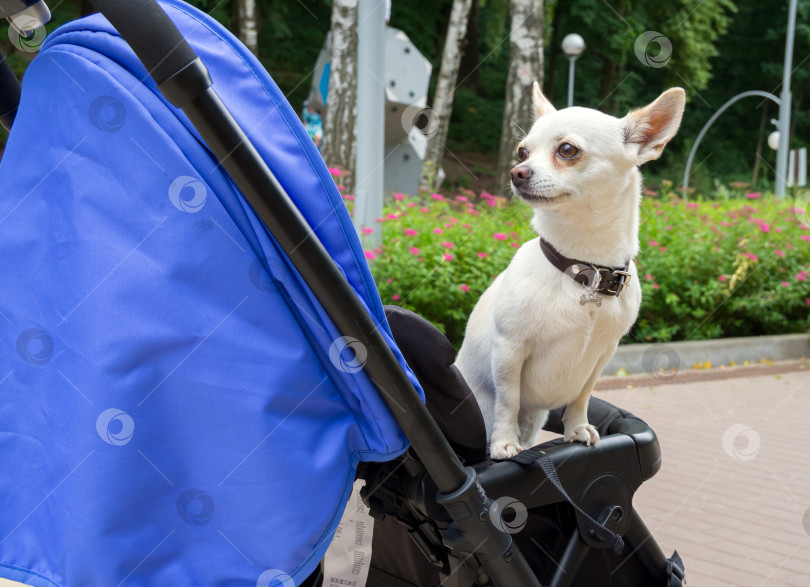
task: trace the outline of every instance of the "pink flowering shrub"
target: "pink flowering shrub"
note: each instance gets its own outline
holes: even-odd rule
[[[771,194],[751,193],[744,199],[683,201],[674,196],[663,200],[645,199],[642,204],[641,251],[638,260],[639,272],[654,278],[642,281],[643,301],[638,320],[627,342],[664,341],[803,332],[810,330],[810,313],[805,300],[810,297],[810,281],[806,280],[810,265],[810,229],[802,223],[806,218],[804,210],[794,209],[793,198],[779,200]]]
[[[636,261],[644,297],[638,321],[624,342],[667,341],[810,331],[810,231],[804,209],[793,208],[793,199],[780,200],[767,193],[727,200],[692,199],[687,203],[671,192],[644,198],[641,210],[640,253]],[[391,197],[374,229],[383,231],[383,247],[367,252],[383,303],[397,303],[426,317],[446,333],[456,347],[461,344],[468,316],[479,297],[510,261],[519,245],[536,236],[529,223],[532,213],[527,205],[487,193],[478,195],[466,190],[457,195],[424,194],[420,197]],[[351,209],[353,199],[344,198]]]
[[[394,303],[413,310],[430,320],[446,333],[454,344],[460,344],[469,314],[478,298],[509,262],[515,253],[514,242],[523,242],[535,236],[529,225],[529,208],[518,202],[509,202],[504,198],[486,194],[482,197],[469,192],[453,196],[426,194],[418,198],[408,196],[387,198],[383,215],[375,223],[375,230],[382,230],[383,247],[367,252],[383,304]],[[355,202],[344,199],[351,210]]]

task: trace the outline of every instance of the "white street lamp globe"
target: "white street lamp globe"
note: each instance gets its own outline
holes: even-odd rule
[[[569,58],[577,58],[583,52],[586,47],[584,40],[579,34],[573,33],[565,36],[562,42],[562,49]]]
[[[779,147],[780,143],[780,135],[779,131],[772,131],[768,137],[767,141],[768,145],[772,150],[777,151]]]

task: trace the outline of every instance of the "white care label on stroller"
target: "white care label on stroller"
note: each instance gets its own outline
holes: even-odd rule
[[[361,498],[360,491],[365,484],[365,480],[355,480],[352,492],[333,539],[324,558],[324,576],[323,587],[345,586],[350,587],[365,587],[369,572],[372,551],[373,520]]]

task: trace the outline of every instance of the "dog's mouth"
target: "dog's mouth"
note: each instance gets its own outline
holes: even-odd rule
[[[567,200],[573,197],[572,192],[563,192],[552,195],[548,195],[531,190],[516,189],[513,185],[512,187],[515,195],[530,204],[546,204],[559,203]]]

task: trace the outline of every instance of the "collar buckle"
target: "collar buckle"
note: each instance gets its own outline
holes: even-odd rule
[[[617,297],[627,288],[630,282],[632,275],[628,271],[620,270],[612,270],[612,274],[618,277],[618,280],[614,283],[618,284],[616,290],[606,289],[606,293],[613,295]]]

